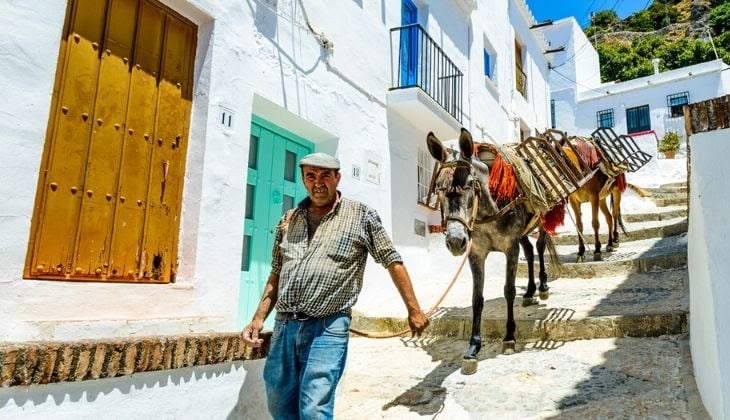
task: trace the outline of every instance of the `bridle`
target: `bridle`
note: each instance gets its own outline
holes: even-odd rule
[[[440,211],[441,215],[441,219],[442,233],[446,234],[446,226],[449,221],[454,221],[463,225],[471,238],[475,224],[485,224],[497,220],[510,211],[517,205],[526,200],[524,196],[520,195],[494,214],[481,219],[477,219],[478,206],[483,190],[480,182],[474,174],[474,167],[470,162],[462,158],[449,162],[441,163],[439,168],[439,162],[436,163],[429,187],[427,202],[430,202],[431,193],[435,190],[435,185],[440,173],[445,169],[450,169],[455,172],[457,168],[463,168],[468,169],[472,179],[468,186],[461,187],[466,190],[470,186],[474,191],[474,198],[472,202],[471,216],[468,222],[460,216],[444,215],[444,206],[439,197],[436,204]],[[452,185],[450,188],[455,189]]]

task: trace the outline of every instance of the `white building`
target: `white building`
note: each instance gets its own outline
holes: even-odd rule
[[[564,47],[563,51],[554,54],[550,75],[551,96],[554,115],[554,126],[570,134],[588,136],[598,127],[611,127],[618,133],[636,135],[649,134],[654,140],[659,139],[668,131],[677,131],[684,138],[684,119],[682,111],[683,105],[725,95],[730,91],[730,75],[725,71],[729,68],[721,60],[717,60],[663,72],[658,71],[658,59],[654,62],[655,74],[628,81],[601,83],[598,54],[573,17],[557,21],[552,25],[543,27],[542,31],[553,49]],[[682,150],[686,147],[683,139]]]
[[[311,150],[333,153],[342,161],[342,193],[376,208],[406,260],[418,292],[420,279],[439,270],[432,257],[444,249],[429,247],[428,225],[438,223],[438,215],[420,204],[432,165],[424,147],[425,134],[432,130],[442,138],[454,137],[462,125],[477,137],[508,143],[549,126],[548,48],[523,0],[405,0],[316,2],[307,0],[106,0],[48,0],[40,8],[7,2],[0,5],[0,90],[0,129],[3,133],[0,248],[0,343],[65,342],[72,348],[79,341],[237,331],[250,316],[267,275],[273,228],[282,213],[305,196],[295,162]],[[143,381],[157,380],[155,404],[139,406],[140,413],[169,404],[183,411],[199,402],[210,413],[232,409],[192,389],[186,406],[169,389],[191,384],[159,379],[168,373],[139,373]],[[237,395],[260,377],[257,365],[237,365],[230,371],[193,376],[197,385],[213,381]],[[64,390],[64,382],[33,389],[40,397],[20,399],[2,409],[13,417],[42,415],[46,405],[31,402]],[[369,264],[365,295],[398,295],[383,269]],[[96,381],[94,411],[121,403]],[[84,349],[67,353],[78,380],[90,378],[82,371]],[[85,402],[73,399],[64,403],[70,412],[83,408]],[[118,375],[136,371],[127,363]]]

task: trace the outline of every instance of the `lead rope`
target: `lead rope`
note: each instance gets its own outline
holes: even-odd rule
[[[426,314],[427,318],[431,319],[434,314],[437,310],[444,299],[453,286],[463,268],[470,251],[471,245],[471,239],[467,242],[467,247],[462,260],[457,270],[448,286],[436,302]],[[365,332],[351,328],[350,332],[356,335],[368,338],[379,339],[392,338],[401,336],[410,332],[410,328],[408,328],[396,333],[388,333],[380,334],[369,332]]]

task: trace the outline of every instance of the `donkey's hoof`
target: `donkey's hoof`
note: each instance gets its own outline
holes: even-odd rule
[[[585,259],[584,255],[578,255],[576,261],[576,263],[582,263],[586,260]]]
[[[522,306],[525,307],[538,304],[538,300],[534,297],[523,297],[522,300]]]
[[[609,252],[613,252],[615,247],[610,245],[606,247],[606,251]]]
[[[469,359],[464,358],[462,361],[461,374],[466,375],[471,375],[475,373],[476,373],[477,369],[478,363],[477,359]]]
[[[549,291],[540,291],[539,294],[539,298],[542,300],[546,300],[548,299],[550,295]]]
[[[511,340],[512,341],[504,341],[502,347],[502,353],[505,355],[510,355],[515,353],[515,341]]]
[[[597,252],[593,254],[593,260],[596,261],[603,261],[601,252]]]

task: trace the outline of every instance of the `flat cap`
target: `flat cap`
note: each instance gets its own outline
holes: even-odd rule
[[[299,163],[300,167],[305,165],[323,168],[328,169],[333,169],[340,170],[340,163],[338,159],[328,154],[320,152],[316,152],[305,156],[301,159]]]

